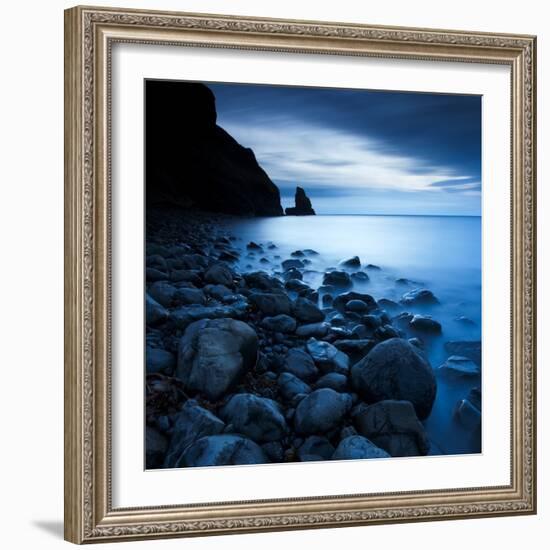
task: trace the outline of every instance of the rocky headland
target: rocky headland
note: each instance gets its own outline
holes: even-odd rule
[[[323,250],[297,250],[287,257],[279,257],[277,242],[241,242],[224,227],[225,215],[188,210],[149,207],[147,215],[146,280],[146,468],[161,468],[416,456],[435,453],[424,424],[431,412],[441,380],[466,379],[480,383],[481,345],[479,341],[447,342],[448,359],[441,366],[429,364],[426,343],[442,334],[443,328],[435,317],[440,300],[428,289],[403,282],[403,294],[399,303],[364,291],[374,270],[381,270],[358,257],[344,258],[339,265],[322,273],[322,284],[314,288],[303,280],[312,258]],[[456,404],[455,420],[474,434],[480,430],[481,391],[476,387]],[[266,260],[266,269],[246,269],[247,256]]]

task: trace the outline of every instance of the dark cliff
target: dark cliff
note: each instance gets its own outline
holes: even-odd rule
[[[214,93],[204,84],[168,81],[146,81],[146,192],[147,206],[165,205],[190,207],[195,206],[204,210],[239,215],[274,216],[283,214],[278,188],[259,165],[251,149],[243,147],[230,135],[215,123],[217,118]]]

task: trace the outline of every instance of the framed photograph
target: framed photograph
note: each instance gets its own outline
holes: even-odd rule
[[[536,38],[531,36],[99,8],[77,7],[65,11],[65,538],[82,543],[525,514],[536,512],[535,415],[535,100]]]

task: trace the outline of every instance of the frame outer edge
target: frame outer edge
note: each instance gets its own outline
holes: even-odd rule
[[[81,305],[83,299],[81,269],[82,262],[81,221],[82,208],[81,195],[83,180],[81,171],[82,157],[81,136],[82,132],[81,36],[80,11],[77,7],[64,11],[64,202],[64,358],[64,540],[80,544],[83,540],[83,498],[82,483],[83,461],[82,451],[83,431],[81,396],[82,381],[81,332],[82,328]]]

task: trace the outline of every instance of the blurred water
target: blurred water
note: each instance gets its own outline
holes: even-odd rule
[[[428,288],[439,298],[441,304],[427,309],[407,307],[407,311],[429,313],[443,325],[443,334],[427,342],[429,359],[434,369],[445,361],[447,354],[444,349],[444,342],[452,340],[481,340],[481,217],[413,216],[319,216],[289,217],[233,219],[227,222],[227,229],[238,238],[237,243],[243,253],[240,268],[244,270],[257,269],[275,272],[280,270],[280,262],[290,257],[290,252],[301,249],[312,249],[318,252],[319,256],[313,256],[303,279],[313,287],[318,287],[326,270],[337,266],[340,260],[358,255],[363,265],[372,264],[379,266],[381,271],[367,270],[371,281],[354,286],[355,290],[369,292],[375,299],[388,298],[397,302],[406,291],[419,287]],[[479,437],[462,428],[453,418],[452,412],[458,400],[466,397],[470,388],[479,384],[479,380],[458,382],[439,379],[437,398],[431,415],[425,423],[430,437],[441,453],[448,454],[479,452]],[[265,254],[250,254],[245,247],[250,240],[264,245]],[[465,324],[455,320],[462,315],[469,318],[474,324]],[[410,286],[395,283],[400,277],[413,281]],[[277,249],[267,249],[267,243],[275,243]]]

